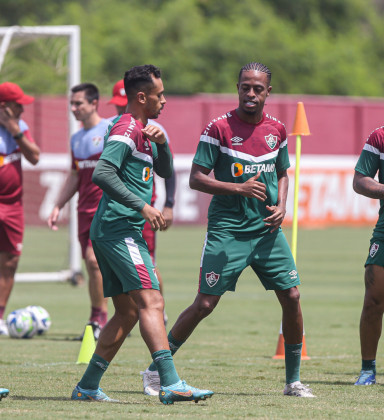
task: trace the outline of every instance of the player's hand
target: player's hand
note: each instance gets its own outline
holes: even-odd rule
[[[57,221],[59,216],[60,210],[58,206],[55,206],[50,215],[47,221],[48,225],[52,230],[56,231],[58,230]]]
[[[260,178],[261,172],[258,172],[255,176],[249,179],[241,185],[241,190],[240,194],[246,197],[251,198],[255,198],[261,201],[265,201],[267,197],[266,192],[266,185],[263,183],[258,181],[259,176]]]
[[[166,226],[164,230],[166,230],[172,225],[173,221],[173,209],[169,207],[164,207],[162,212],[163,214],[163,216],[166,222]]]
[[[162,130],[158,127],[153,125],[148,125],[140,131],[151,141],[159,144],[163,144],[167,141],[165,135]]]
[[[286,212],[285,208],[283,208],[279,206],[266,206],[266,209],[272,213],[271,215],[264,219],[263,220],[265,224],[265,226],[271,226],[272,228],[270,232],[272,233],[278,229],[281,225],[284,219]]]
[[[157,209],[147,204],[146,203],[140,213],[147,222],[151,225],[151,230],[155,231],[159,230],[162,231],[166,229],[166,222],[164,218],[162,213]]]
[[[0,104],[0,124],[4,126],[11,134],[16,134],[20,131],[17,118],[14,117],[12,110],[8,107],[5,106],[5,104]]]

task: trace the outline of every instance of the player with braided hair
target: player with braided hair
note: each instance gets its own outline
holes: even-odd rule
[[[285,216],[288,187],[287,169],[290,167],[285,126],[276,119],[263,112],[264,104],[271,91],[271,71],[261,63],[254,62],[246,65],[240,71],[237,86],[239,101],[238,107],[211,121],[202,132],[193,163],[190,176],[190,188],[213,195],[208,212],[208,227],[201,260],[198,292],[194,302],[181,314],[169,333],[168,340],[173,354],[177,351],[203,319],[212,313],[225,291],[235,291],[237,280],[244,269],[250,266],[267,290],[274,290],[283,310],[283,333],[285,341],[286,382],[283,394],[289,396],[314,397],[311,390],[300,382],[300,368],[303,332],[303,319],[300,304],[300,295],[297,287],[300,283],[294,260],[281,228]],[[143,378],[144,394],[155,395],[158,388],[156,377],[156,367],[152,362]],[[208,175],[214,170],[214,178]]]

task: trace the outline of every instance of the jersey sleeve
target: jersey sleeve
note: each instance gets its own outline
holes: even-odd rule
[[[200,165],[209,169],[213,169],[219,155],[220,149],[220,135],[219,131],[215,125],[210,126],[205,129],[201,135],[193,161],[193,163]]]
[[[286,170],[290,167],[290,164],[288,150],[288,141],[286,131],[284,126],[283,125],[281,132],[281,138],[283,139],[281,143],[279,148],[279,152],[276,161],[276,172],[278,173],[282,172]]]
[[[374,178],[379,168],[380,162],[380,156],[382,145],[382,140],[378,136],[378,132],[373,132],[369,137],[366,142],[361,153],[357,163],[355,167],[355,170],[363,175]]]

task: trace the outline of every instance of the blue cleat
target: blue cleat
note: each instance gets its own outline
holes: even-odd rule
[[[4,388],[0,388],[0,400],[1,402],[2,398],[4,398],[8,396],[9,392],[9,390]]]
[[[101,387],[96,390],[89,390],[83,389],[77,385],[73,391],[72,394],[71,399],[74,400],[86,401],[109,402],[118,402],[120,401],[116,400],[109,398],[104,392],[103,393]]]
[[[373,370],[361,370],[360,374],[355,384],[353,385],[371,385],[376,384],[375,373]]]
[[[180,401],[195,401],[196,404],[199,400],[204,400],[211,397],[215,392],[208,390],[201,390],[187,385],[185,381],[180,381],[170,386],[160,388],[159,397],[160,401],[165,405]]]

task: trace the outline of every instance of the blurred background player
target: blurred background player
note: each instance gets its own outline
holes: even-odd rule
[[[162,212],[166,223],[166,227],[164,230],[168,229],[171,225],[173,221],[173,211],[176,182],[176,176],[173,170],[172,176],[164,180],[166,197]],[[159,282],[160,288],[160,292],[163,296],[163,282],[162,277],[156,262],[156,232],[152,230],[150,225],[147,221],[144,225],[142,234],[145,241],[147,242],[149,251],[154,265]],[[121,115],[125,112],[128,102],[124,87],[124,80],[122,79],[114,84],[111,100],[107,103],[114,104],[118,115]],[[156,126],[160,128],[166,137],[169,147],[171,148],[169,137],[163,126],[156,121],[148,118],[148,124]],[[151,201],[151,206],[154,206],[157,197],[155,189],[155,178],[153,181],[153,193]],[[164,311],[164,317],[165,325],[167,322],[167,316]]]
[[[24,217],[22,199],[22,174],[21,157],[24,156],[31,164],[35,165],[39,162],[40,151],[29,131],[28,125],[20,117],[24,110],[23,105],[31,104],[35,98],[24,94],[23,90],[16,84],[10,82],[0,83],[0,335],[8,335],[8,329],[3,318],[6,306],[14,284],[14,279],[22,249],[24,226]]]
[[[360,322],[360,336],[362,363],[360,374],[355,385],[372,385],[376,383],[376,355],[379,341],[381,334],[384,309],[384,189],[384,162],[382,158],[384,151],[384,126],[373,131],[367,139],[355,168],[353,187],[357,193],[367,197],[380,200],[379,217],[370,242],[369,254],[365,263],[365,297]],[[374,179],[378,171],[378,181]]]
[[[101,118],[98,113],[99,97],[99,89],[92,83],[82,83],[72,88],[70,102],[71,110],[76,119],[82,123],[83,127],[71,137],[72,168],[68,175],[57,201],[48,220],[49,227],[54,230],[58,229],[57,224],[60,210],[77,192],[79,193],[78,208],[78,236],[89,279],[89,294],[91,302],[91,312],[88,324],[92,326],[95,339],[99,337],[100,329],[107,323],[107,299],[104,299],[102,278],[89,236],[91,223],[101,197],[102,191],[92,181],[92,174],[103,149],[104,137],[110,120]],[[83,339],[81,334],[77,339]]]

